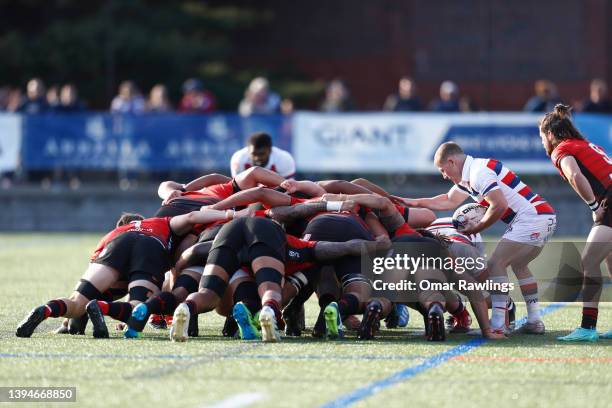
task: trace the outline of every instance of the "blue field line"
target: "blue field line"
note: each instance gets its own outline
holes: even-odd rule
[[[466,353],[490,341],[482,337],[478,337],[454,347],[444,352],[437,354],[426,359],[421,363],[415,366],[409,367],[393,375],[378,381],[373,382],[355,390],[321,406],[321,408],[332,408],[347,407],[363,400],[377,393],[398,383],[408,380],[453,358]],[[542,316],[553,312],[566,305],[566,303],[554,303],[541,309]],[[526,322],[527,318],[523,317],[516,322],[516,330]]]
[[[183,355],[173,354],[151,355],[117,354],[84,354],[62,353],[0,353],[0,358],[21,358],[44,359],[124,359],[147,360],[167,359],[186,360],[190,360],[204,357],[204,355]],[[362,356],[332,356],[310,355],[289,355],[267,354],[256,354],[252,355],[233,355],[220,357],[226,359],[237,360],[241,359],[272,360],[303,360],[307,361],[326,360],[349,361],[397,361],[418,360],[428,358],[425,356],[374,356],[370,355]]]

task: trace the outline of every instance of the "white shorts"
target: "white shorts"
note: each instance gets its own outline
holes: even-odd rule
[[[544,246],[554,233],[556,228],[556,215],[543,215],[539,215],[526,217],[517,216],[511,223],[501,238],[506,239],[511,241],[523,243],[539,247]]]

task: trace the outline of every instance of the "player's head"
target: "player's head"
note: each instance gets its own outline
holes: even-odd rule
[[[561,104],[557,104],[552,112],[547,113],[541,121],[539,127],[540,136],[544,147],[548,155],[550,155],[556,146],[564,140],[569,139],[579,139],[584,140],[584,138],[580,132],[576,129],[571,120],[571,107]]]
[[[258,166],[265,167],[269,160],[272,148],[272,140],[271,136],[267,133],[263,132],[258,132],[251,135],[248,140],[248,149],[253,165]]]
[[[444,178],[450,180],[456,184],[460,182],[462,177],[463,166],[466,156],[464,152],[460,146],[453,142],[445,142],[437,150],[434,157],[434,163]]]
[[[144,218],[142,215],[134,213],[123,213],[120,217],[117,222],[116,227],[119,227],[130,223],[130,222],[143,220]]]

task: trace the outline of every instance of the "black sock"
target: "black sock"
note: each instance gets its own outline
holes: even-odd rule
[[[108,311],[106,314],[114,319],[127,323],[127,322],[131,315],[132,309],[132,305],[128,302],[109,302],[108,305]]]
[[[256,282],[250,281],[246,281],[239,284],[236,288],[234,292],[233,297],[234,304],[240,302],[244,303],[253,316],[261,309],[261,303],[260,298],[258,294]]]
[[[172,314],[176,306],[176,299],[174,295],[170,292],[162,292],[157,295],[152,297],[146,301],[147,309],[150,314]]]
[[[332,302],[336,300],[335,296],[330,294],[322,294],[319,298],[319,302],[318,302],[321,309],[325,308],[328,305]]]
[[[67,310],[67,306],[65,302],[61,300],[57,299],[58,300],[52,300],[48,302],[45,306],[45,318],[52,317],[59,317],[65,314]]]
[[[598,308],[583,307],[582,316],[582,320],[581,327],[587,329],[594,329],[596,328],[598,313]]]
[[[449,313],[453,315],[454,316],[460,315],[465,309],[465,306],[459,296],[457,296],[457,299],[459,303],[458,307],[454,310],[449,310]]]
[[[194,302],[190,300],[186,300],[185,303],[187,306],[189,310],[191,316],[197,315],[196,314],[196,312],[197,308],[195,302]]]
[[[341,297],[338,303],[338,307],[342,320],[351,315],[357,314],[361,311],[359,309],[360,303],[358,299],[355,295],[351,294],[346,294]]]

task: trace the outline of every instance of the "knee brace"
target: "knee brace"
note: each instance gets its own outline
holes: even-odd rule
[[[81,294],[85,297],[90,300],[97,299],[103,299],[103,294],[92,284],[88,281],[84,279],[80,279],[80,284],[77,286],[76,291]]]
[[[186,274],[181,274],[177,279],[174,285],[173,289],[180,288],[184,288],[188,293],[192,293],[198,291],[198,281],[191,276]]]
[[[202,288],[210,290],[217,294],[222,299],[227,287],[227,282],[215,275],[206,275],[202,277],[200,283],[200,288]]]
[[[255,279],[258,286],[268,282],[276,283],[280,286],[282,282],[283,275],[277,270],[273,268],[260,268],[255,274]]]

